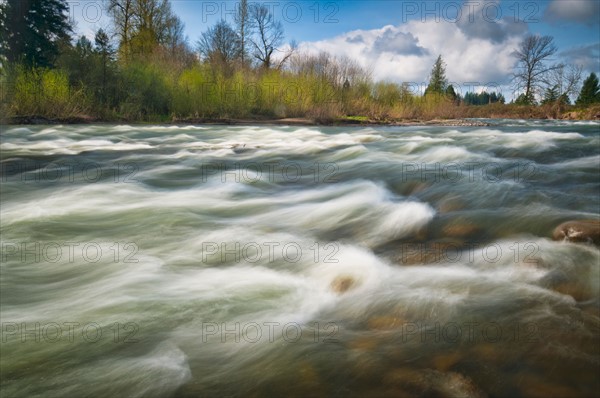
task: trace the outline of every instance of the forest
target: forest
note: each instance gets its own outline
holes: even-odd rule
[[[467,92],[462,95],[448,82],[443,54],[439,55],[428,76],[423,76],[428,83],[423,93],[410,83],[375,81],[369,71],[351,59],[322,52],[317,54],[300,51],[296,42],[286,43],[284,29],[265,5],[242,0],[237,3],[233,24],[223,20],[208,28],[193,42],[184,36],[184,25],[174,13],[168,0],[111,0],[106,3],[106,11],[111,19],[111,29],[96,31],[93,41],[85,36],[75,37],[66,0],[8,0],[0,5],[1,118],[10,122],[25,122],[33,120],[81,121],[182,122],[236,119],[261,120],[285,118],[305,118],[318,123],[353,122],[380,122],[478,117],[557,118],[593,118],[600,113],[600,90],[597,76],[593,72],[582,82],[582,69],[576,65],[552,64],[550,60],[557,50],[551,36],[528,35],[515,52],[515,70],[510,80],[520,95],[508,104],[501,92]]]

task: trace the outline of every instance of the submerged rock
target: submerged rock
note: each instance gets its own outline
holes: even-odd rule
[[[379,331],[398,329],[402,327],[405,323],[404,319],[394,316],[374,316],[369,319],[367,325],[370,330],[381,330]]]
[[[461,199],[457,197],[453,197],[444,200],[440,202],[438,206],[438,210],[440,214],[444,214],[463,210],[467,208],[467,204]]]
[[[482,398],[488,396],[479,387],[474,384],[472,380],[461,374],[454,372],[442,372],[430,369],[418,370],[403,368],[391,370],[384,376],[384,383],[398,387],[404,392],[408,392],[410,396],[430,396],[454,398]]]
[[[330,285],[331,289],[335,292],[340,294],[344,293],[356,285],[356,281],[352,277],[348,276],[339,276],[332,281]]]
[[[594,297],[593,292],[587,280],[579,275],[574,274],[559,270],[553,270],[542,278],[540,281],[540,285],[546,288],[565,295],[569,295],[579,302],[585,301]]]
[[[458,223],[456,224],[451,224],[447,225],[442,229],[442,233],[447,237],[454,238],[461,238],[459,239],[472,238],[477,237],[482,234],[483,230],[479,226],[469,223]]]
[[[574,221],[568,221],[561,224],[554,229],[552,236],[555,241],[565,241],[583,243],[593,243],[600,246],[600,220],[576,220]]]
[[[440,354],[434,357],[432,361],[433,367],[437,370],[444,372],[446,372],[463,359],[463,355],[457,351],[453,351],[455,352],[451,352]]]

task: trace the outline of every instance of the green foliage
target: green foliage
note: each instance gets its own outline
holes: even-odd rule
[[[448,84],[445,74],[445,64],[440,54],[433,66],[430,76],[430,80],[428,85],[425,91],[425,95],[430,94],[436,94],[440,95],[444,94],[447,88]]]
[[[576,101],[576,105],[584,105],[584,106],[596,103],[600,103],[600,90],[599,81],[596,75],[592,72],[585,80],[579,95]]]
[[[29,69],[24,67],[19,67],[15,72],[14,89],[11,113],[18,115],[39,116],[50,118],[63,118],[79,114],[85,110],[86,99],[80,90],[74,90],[70,87],[67,74],[61,71],[42,68]]]
[[[498,92],[486,93],[488,92],[484,91],[480,93],[467,92],[463,98],[463,102],[467,105],[485,105],[498,102],[503,103],[505,102],[505,98],[502,94]]]
[[[122,71],[123,77],[123,84],[126,89],[126,95],[121,104],[121,111],[125,117],[140,120],[148,120],[153,115],[164,116],[169,114],[169,109],[170,97],[167,83],[164,77],[164,72],[160,70],[157,66],[152,64],[139,62],[135,62],[126,66]]]
[[[533,93],[531,93],[528,95],[524,93],[521,93],[517,98],[514,103],[517,105],[535,105],[535,99]]]
[[[542,105],[551,104],[558,104],[567,105],[571,103],[566,93],[559,94],[559,88],[556,84],[555,86],[547,88],[545,92],[544,97],[541,103]]]
[[[446,95],[450,100],[455,101],[459,98],[454,89],[453,85],[449,85],[446,89],[445,91]]]
[[[185,45],[185,40],[183,36],[183,23],[173,12],[169,0],[108,0],[107,9],[113,20],[115,30],[119,38],[119,52],[125,61],[144,59],[150,57],[159,46],[175,49]]]
[[[293,46],[272,60],[283,40],[283,29],[264,6],[244,3],[237,11],[235,29],[223,20],[204,32],[197,46],[202,59],[190,51],[183,37],[183,23],[172,13],[169,0],[111,0],[107,3],[119,41],[117,52],[106,32],[99,30],[92,41],[83,36],[72,44],[58,21],[52,29],[45,27],[41,31],[48,36],[54,27],[60,30],[38,51],[7,33],[9,11],[18,20],[14,0],[0,4],[2,12],[2,44],[12,43],[11,51],[2,54],[22,63],[13,63],[1,76],[3,85],[12,89],[2,91],[3,114],[60,118],[91,112],[91,116],[147,121],[194,118],[306,117],[321,121],[331,121],[359,114],[353,120],[388,120],[392,118],[430,118],[463,117],[467,114],[481,114],[485,107],[497,112],[505,98],[499,93],[466,93],[463,102],[468,105],[491,105],[484,107],[459,107],[461,98],[446,78],[446,67],[440,54],[432,67],[429,84],[423,96],[416,95],[408,84],[372,81],[368,72],[348,57],[336,57],[324,52],[317,54],[298,54]],[[43,7],[40,0],[27,0],[21,10],[20,20],[40,24],[48,19],[27,14],[32,9],[63,11],[64,0],[47,0]],[[575,73],[572,79],[557,74],[562,88],[547,89],[543,103],[568,103],[567,92],[579,81]],[[593,74],[586,80],[578,101],[582,104],[600,102],[597,77]],[[542,63],[554,49],[550,40],[534,38],[526,49]],[[533,85],[529,85],[529,93],[520,95],[515,104],[535,105]],[[534,107],[512,106],[511,112],[530,112]],[[53,64],[57,69],[30,67],[31,64]],[[251,54],[257,59],[253,66],[249,59]]]

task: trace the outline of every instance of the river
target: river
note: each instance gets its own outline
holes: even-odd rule
[[[1,135],[1,214],[0,313],[2,328],[0,364],[2,397],[122,397],[267,396],[446,397],[593,396],[600,388],[600,251],[593,245],[552,241],[552,229],[567,219],[600,219],[600,122],[486,120],[488,127],[438,127],[132,126],[121,125],[4,126]]]

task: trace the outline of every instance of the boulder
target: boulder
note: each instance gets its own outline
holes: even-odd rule
[[[454,238],[462,239],[479,237],[483,233],[483,229],[476,225],[469,223],[454,223],[445,226],[442,230],[443,235],[447,237]]]
[[[426,369],[418,370],[406,368],[397,368],[387,373],[384,377],[383,382],[388,385],[400,387],[402,392],[408,392],[408,396],[439,397],[483,398],[487,396],[471,379],[461,374],[454,372],[442,372],[430,369]]]
[[[555,241],[565,241],[583,243],[593,243],[600,246],[600,220],[576,220],[574,221],[568,221],[561,224],[554,229],[552,236]]]
[[[338,276],[331,282],[330,286],[333,291],[339,294],[344,293],[353,287],[357,283],[352,277],[348,276]]]

